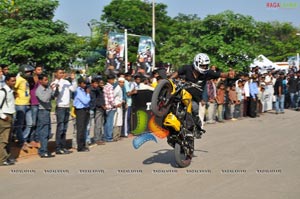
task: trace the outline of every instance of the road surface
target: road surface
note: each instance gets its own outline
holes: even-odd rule
[[[16,165],[7,167],[0,167],[0,191],[2,199],[67,198],[79,199],[86,198],[119,199],[182,199],[186,198],[225,199],[300,199],[300,112],[286,110],[285,114],[266,113],[258,118],[247,118],[237,121],[228,121],[222,124],[205,125],[207,132],[202,139],[196,141],[196,151],[190,167],[181,169],[176,167],[174,160],[173,151],[164,140],[158,138],[158,143],[151,141],[146,143],[136,151],[132,145],[132,138],[128,138],[121,141],[99,146],[92,147],[90,152],[86,153],[75,152],[69,155],[63,155],[48,159],[42,159],[36,156],[19,160]]]

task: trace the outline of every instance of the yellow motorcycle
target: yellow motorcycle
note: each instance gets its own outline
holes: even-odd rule
[[[151,109],[155,116],[158,117],[163,118],[162,127],[168,130],[169,134],[167,138],[167,141],[170,146],[174,148],[175,156],[175,160],[179,167],[183,168],[189,166],[191,162],[193,156],[194,150],[194,138],[201,138],[201,135],[206,132],[201,127],[201,120],[196,116],[192,116],[192,95],[186,90],[193,87],[194,88],[202,90],[202,88],[198,85],[190,82],[186,82],[181,80],[170,80],[162,79],[159,83],[155,89],[152,96],[151,105]]]

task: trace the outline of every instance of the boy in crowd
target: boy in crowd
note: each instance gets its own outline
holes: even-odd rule
[[[234,121],[238,119],[239,115],[240,101],[238,99],[236,89],[236,84],[235,86],[234,84],[230,86],[230,89],[228,94],[229,96],[230,112],[230,119]]]
[[[86,83],[84,79],[79,77],[78,82],[78,87],[76,90],[74,101],[73,106],[74,104],[76,116],[77,139],[77,151],[80,152],[87,152],[90,150],[89,149],[86,145],[86,131],[90,116],[90,99],[91,101],[90,94],[90,89],[86,87]]]
[[[224,111],[225,95],[225,86],[223,82],[222,82],[219,84],[219,88],[217,90],[216,100],[217,104],[217,114],[218,122],[219,122],[223,123],[224,121]]]
[[[90,97],[91,95],[90,108],[90,125],[92,124],[92,120],[94,120],[94,142],[98,145],[102,145],[106,143],[102,141],[104,130],[103,128],[105,116],[105,101],[103,91],[103,80],[101,80],[97,78],[93,78],[91,82],[91,90]],[[102,83],[102,87],[100,87],[100,80]]]
[[[37,99],[39,103],[38,117],[37,122],[37,132],[39,139],[41,145],[38,151],[39,154],[41,158],[47,158],[54,157],[53,155],[48,152],[48,141],[50,137],[51,131],[51,121],[50,117],[51,107],[51,100],[55,98],[54,97],[58,95],[58,88],[57,90],[53,84],[51,88],[50,88],[48,84],[49,81],[47,76],[44,74],[40,74],[38,78],[39,80],[39,85],[35,93]]]

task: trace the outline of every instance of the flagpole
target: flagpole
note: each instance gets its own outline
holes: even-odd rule
[[[152,0],[152,39],[154,44],[155,44],[155,0]],[[154,70],[155,66],[155,46],[154,46],[154,50],[152,60],[152,71]]]
[[[125,28],[124,33],[125,42],[124,43],[125,47],[124,51],[125,49],[125,73],[129,72],[128,71],[128,53],[127,38],[127,28],[126,30]]]

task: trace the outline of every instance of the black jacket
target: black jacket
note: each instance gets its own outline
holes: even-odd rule
[[[100,88],[94,89],[96,88],[91,88],[91,94],[90,92],[91,99],[90,104],[90,108],[93,110],[97,108],[103,108],[101,107],[105,106],[105,102],[103,90]]]

